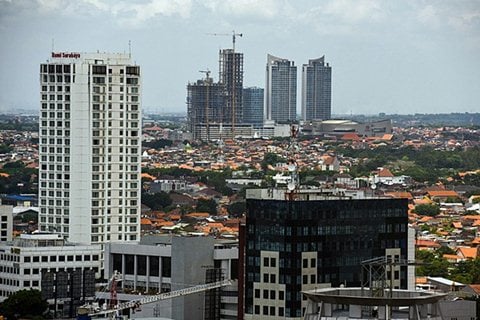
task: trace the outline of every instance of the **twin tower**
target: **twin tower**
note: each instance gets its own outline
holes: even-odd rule
[[[214,83],[209,71],[201,71],[206,74],[206,78],[187,84],[187,107],[189,127],[194,137],[200,138],[199,132],[210,132],[213,127],[222,127],[226,130],[240,130],[248,125],[261,126],[267,122],[284,123],[293,123],[297,121],[297,68],[292,61],[267,54],[265,89],[256,87],[243,87],[243,53],[235,52],[231,49],[224,49],[219,51],[219,81]],[[331,119],[331,68],[324,57],[311,60],[302,66],[301,119],[305,121]]]

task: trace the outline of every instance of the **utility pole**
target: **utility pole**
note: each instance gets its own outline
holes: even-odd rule
[[[236,95],[235,89],[236,79],[234,76],[237,68],[236,67],[235,46],[236,40],[236,36],[243,37],[243,33],[236,33],[234,29],[231,34],[227,33],[212,33],[208,35],[219,36],[232,36],[232,82],[231,87],[232,85],[231,96],[232,119],[232,138],[236,137],[235,136],[235,122],[236,118],[235,109],[235,93]]]

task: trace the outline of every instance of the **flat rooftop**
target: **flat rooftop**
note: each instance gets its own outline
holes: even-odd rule
[[[302,189],[302,188],[291,191],[279,188],[270,188],[266,189],[246,189],[246,199],[271,200],[285,200],[289,199],[303,201],[326,200],[342,200],[381,199],[390,199],[387,197],[382,197],[375,195],[372,190],[354,190],[338,188],[326,189],[328,188],[309,188]]]

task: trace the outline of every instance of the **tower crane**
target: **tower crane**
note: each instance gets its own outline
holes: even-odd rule
[[[169,292],[161,293],[156,295],[146,296],[142,298],[121,303],[115,305],[106,310],[91,308],[91,306],[84,306],[79,308],[78,313],[86,316],[86,319],[94,317],[94,318],[103,317],[114,317],[125,310],[138,308],[143,305],[182,296],[204,292],[210,290],[232,285],[232,280],[227,279],[227,280],[218,281],[186,288]]]
[[[243,34],[241,33],[236,33],[234,29],[231,34],[229,33],[209,33],[209,35],[216,36],[232,36],[232,47],[234,52],[235,52],[235,48],[236,38],[237,36],[242,37],[243,37]]]
[[[206,133],[207,143],[210,139],[209,134],[209,97],[210,75],[210,71],[208,68],[205,70],[201,70],[198,72],[203,73],[206,75],[205,85],[206,83],[206,91],[205,110],[205,117],[206,129]]]
[[[232,36],[232,88],[231,95],[232,117],[232,138],[236,137],[235,136],[235,84],[235,80],[234,75],[236,68],[235,53],[235,49],[236,37],[243,37],[243,33],[236,33],[234,29],[231,34],[229,33],[211,33],[208,35],[217,36]]]

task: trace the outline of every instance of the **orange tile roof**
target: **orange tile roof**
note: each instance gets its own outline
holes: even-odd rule
[[[202,217],[206,218],[210,216],[210,214],[206,212],[194,212],[186,214],[186,216],[193,217]]]
[[[469,220],[480,220],[480,215],[467,215],[463,216],[464,219]]]
[[[454,228],[459,229],[463,228],[462,227],[462,226],[461,222],[453,222],[452,224]]]
[[[404,192],[398,191],[400,192],[389,192],[385,193],[385,194],[394,198],[405,198],[411,200],[414,198],[410,192]]]
[[[428,191],[429,196],[434,197],[457,197],[459,196],[458,193],[452,190],[430,190],[432,191]]]
[[[420,222],[426,222],[433,219],[433,217],[429,216],[423,216],[420,220]]]
[[[209,223],[206,225],[212,228],[216,228],[219,229],[224,228],[224,225],[221,223]]]
[[[146,178],[151,180],[155,180],[156,178],[153,176],[147,173],[142,173],[141,176],[141,178]]]
[[[431,204],[433,201],[432,200],[427,198],[422,198],[424,199],[414,199],[413,201],[416,205],[423,204]]]
[[[394,177],[394,176],[391,171],[387,168],[383,168],[379,170],[377,174],[380,177]]]
[[[384,140],[392,140],[393,138],[393,134],[384,134],[381,139]]]
[[[146,218],[142,218],[141,221],[141,225],[152,225],[152,221],[150,219]]]
[[[458,256],[454,254],[444,254],[443,257],[444,259],[451,260],[457,260],[458,258]]]
[[[166,221],[162,222],[156,225],[158,226],[165,227],[174,226],[175,224],[174,222],[170,221]]]
[[[415,283],[418,284],[427,284],[427,277],[416,277],[415,279]]]
[[[180,214],[173,214],[169,215],[170,220],[180,220],[181,218]]]
[[[475,259],[477,256],[478,251],[477,248],[467,247],[458,247],[457,250],[458,255],[459,255],[464,258],[469,259]]]
[[[473,289],[473,290],[477,295],[480,294],[480,284],[472,284],[468,285],[469,287]]]
[[[420,247],[435,248],[440,248],[441,246],[440,244],[434,241],[428,240],[427,240],[420,239],[416,240],[416,247]]]
[[[354,133],[348,133],[344,134],[341,138],[343,140],[351,140],[358,141],[360,140],[360,136],[359,138],[358,134]]]

